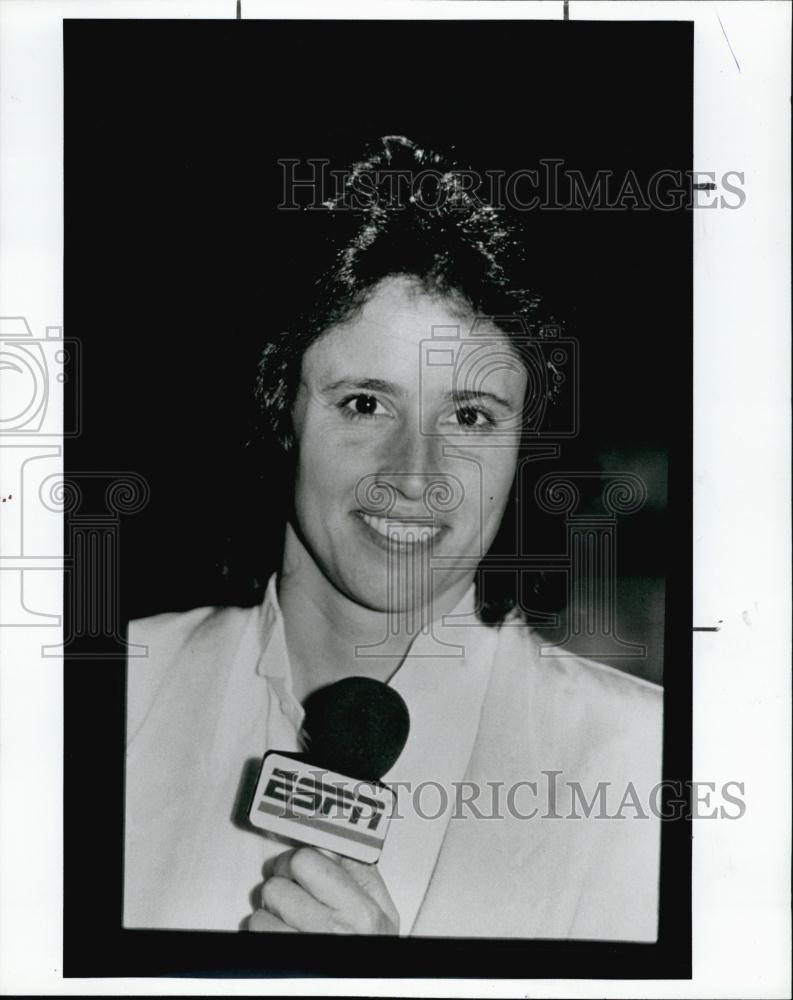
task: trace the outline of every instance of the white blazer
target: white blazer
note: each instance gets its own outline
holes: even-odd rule
[[[475,626],[460,616],[425,648],[417,641],[390,683],[404,696],[411,714],[411,732],[405,750],[384,781],[399,784],[400,819],[392,823],[379,868],[400,913],[402,935],[655,941],[657,930],[660,830],[655,793],[661,780],[662,689],[608,667],[570,655],[545,655],[531,629],[513,622],[499,627]],[[128,676],[124,926],[238,930],[255,905],[263,861],[284,847],[239,824],[238,780],[245,764],[268,749],[295,750],[302,711],[291,692],[288,658],[273,580],[263,604],[253,609],[204,609],[142,620],[130,624],[129,641],[149,655],[130,658]]]

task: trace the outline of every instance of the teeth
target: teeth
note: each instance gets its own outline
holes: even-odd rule
[[[439,533],[441,527],[424,523],[396,521],[370,515],[362,514],[362,519],[383,537],[401,544],[413,544],[426,543]]]

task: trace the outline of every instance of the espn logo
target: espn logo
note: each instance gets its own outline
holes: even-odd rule
[[[394,804],[394,793],[385,786],[372,782],[356,782],[340,774],[321,770],[304,762],[272,751],[265,756],[249,815],[250,822],[257,828],[314,846],[321,847],[360,861],[373,862],[379,858]]]

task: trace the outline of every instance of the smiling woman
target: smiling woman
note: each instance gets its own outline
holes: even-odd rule
[[[281,565],[258,608],[203,609],[132,622],[130,640],[149,647],[149,659],[129,670],[125,926],[332,933],[655,940],[660,823],[649,807],[661,775],[661,689],[607,667],[540,646],[518,593],[494,589],[484,568],[516,500],[522,458],[539,434],[557,392],[558,355],[548,352],[523,242],[504,214],[468,193],[452,163],[404,138],[389,136],[347,171],[344,190],[311,218],[316,237],[325,236],[325,266],[304,276],[304,291],[282,334],[264,349],[257,388],[266,430],[289,459],[290,498]],[[240,819],[229,778],[264,749],[299,752],[305,707],[312,695],[353,674],[385,682],[401,695],[410,710],[410,736],[384,780],[397,790],[397,806],[380,860],[370,865],[269,839]],[[422,171],[433,181],[429,194],[394,200],[393,176]],[[431,786],[440,804],[430,807],[422,792]],[[520,552],[500,552],[513,570]]]
[[[455,365],[437,365],[422,371],[422,346],[433,327],[464,329],[456,349],[460,355],[477,339],[468,335],[475,317],[465,312],[459,303],[423,292],[417,283],[403,277],[384,279],[354,317],[329,329],[306,353],[294,410],[294,427],[298,445],[294,503],[297,531],[287,529],[286,564],[313,565],[333,586],[311,589],[315,605],[343,599],[374,613],[373,631],[383,631],[379,616],[400,613],[421,603],[425,622],[452,609],[472,583],[474,563],[488,550],[499,525],[515,474],[519,437],[516,421],[522,409],[527,379],[517,354],[511,367],[499,366],[485,373],[474,395],[455,385]],[[409,579],[400,564],[416,545],[431,546],[438,568],[415,595],[389,586],[395,573]],[[454,511],[432,507],[433,486],[447,487],[457,497]],[[366,507],[366,483],[377,486],[387,501]],[[508,340],[493,327],[480,331],[492,344]]]

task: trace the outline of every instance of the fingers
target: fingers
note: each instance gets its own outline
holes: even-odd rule
[[[336,913],[311,895],[295,882],[287,878],[275,875],[266,881],[261,892],[261,899],[263,907],[286,924],[305,933],[327,933],[336,923]],[[339,926],[339,930],[344,931],[343,927]]]
[[[281,854],[265,866],[265,883],[261,891],[262,907],[288,926],[307,933],[398,934],[399,917],[376,867],[334,856],[328,857],[312,848],[302,847]]]
[[[296,929],[290,926],[273,914],[261,909],[254,912],[247,920],[246,930],[260,932],[280,932],[297,933]]]
[[[342,911],[359,906],[365,895],[364,890],[352,879],[347,875],[337,860],[333,860],[311,848],[299,848],[280,854],[273,863],[272,870],[273,875],[292,880],[317,900],[332,909]]]

